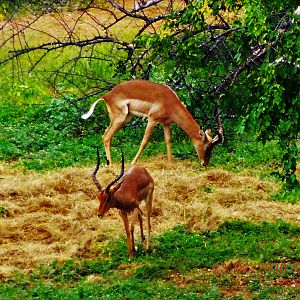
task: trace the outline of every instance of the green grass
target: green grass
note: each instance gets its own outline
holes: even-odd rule
[[[103,104],[89,120],[82,120],[81,116],[88,108],[88,104],[77,103],[74,97],[65,97],[60,99],[50,99],[41,104],[29,104],[15,105],[10,102],[1,104],[0,115],[0,160],[14,162],[18,161],[27,168],[36,170],[47,169],[52,169],[56,167],[63,167],[80,163],[84,164],[94,157],[94,146],[102,146],[101,136],[109,123],[108,115]],[[280,156],[279,150],[275,143],[264,145],[256,142],[242,143],[229,140],[225,147],[216,146],[210,165],[222,165],[228,169],[238,172],[242,169],[266,165],[270,167],[278,161]],[[141,141],[146,124],[140,121],[137,127],[128,126],[120,130],[113,139],[113,155],[119,157],[119,146],[126,154],[126,159],[132,160],[140,144],[136,141]],[[176,158],[183,159],[189,158],[197,160],[196,153],[191,142],[184,133],[175,124],[172,128],[173,142],[173,153]],[[151,140],[143,153],[143,157],[166,152],[162,127],[157,125],[151,136]]]
[[[0,102],[0,160],[10,162],[12,167],[18,167],[24,170],[36,170],[40,171],[77,165],[82,166],[93,163],[95,159],[95,148],[100,147],[102,153],[104,153],[101,137],[110,122],[103,102],[99,105],[95,114],[87,120],[81,119],[81,115],[89,108],[89,103],[77,102],[75,97],[66,96],[59,99],[51,98],[45,99],[43,103],[14,103],[9,100]],[[224,147],[218,145],[214,150],[210,165],[214,166],[221,165],[229,171],[238,172],[248,169],[254,176],[267,177],[272,180],[277,180],[275,174],[272,174],[277,167],[280,160],[280,149],[274,141],[264,144],[255,141],[240,143],[242,142],[228,139]],[[126,161],[132,160],[138,150],[146,126],[145,121],[137,122],[135,127],[128,125],[120,130],[113,139],[112,152],[113,161],[120,160],[120,148],[126,154]],[[198,161],[196,152],[190,140],[179,127],[173,124],[172,129],[173,140],[172,145],[174,157],[178,159],[190,159]],[[141,155],[141,159],[166,152],[162,126],[158,125],[153,131],[150,142]],[[283,190],[275,195],[274,200],[296,203],[299,199],[299,189],[291,190]]]
[[[299,289],[288,284],[277,284],[279,279],[289,283],[298,278],[300,270],[300,227],[280,221],[273,224],[267,223],[255,224],[248,222],[233,221],[224,223],[218,231],[201,233],[192,232],[181,225],[155,238],[153,247],[148,256],[144,250],[139,250],[130,262],[127,257],[127,248],[124,239],[113,240],[99,254],[102,258],[92,260],[76,259],[61,263],[54,262],[47,266],[42,266],[28,275],[18,274],[0,284],[0,299],[86,299],[90,298],[125,299],[224,299],[228,289],[236,290],[236,281],[240,282],[234,299],[242,299],[246,295],[251,295],[251,299],[296,299],[299,293]],[[230,268],[230,261],[235,261],[240,263]],[[251,266],[248,270],[245,266]]]
[[[285,189],[283,188],[281,191],[273,195],[273,199],[281,202],[285,202],[294,204],[298,202],[300,198],[300,188],[295,188],[291,190]]]

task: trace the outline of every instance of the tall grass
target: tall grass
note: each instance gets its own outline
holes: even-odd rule
[[[0,78],[1,82],[0,101],[0,106],[6,103],[21,104],[47,103],[53,97],[59,97],[62,95],[67,95],[77,97],[82,95],[81,91],[88,90],[88,87],[98,88],[101,87],[101,82],[108,82],[115,70],[110,60],[113,57],[117,58],[117,54],[107,45],[91,48],[85,55],[88,56],[90,51],[98,52],[98,59],[90,60],[78,58],[81,54],[80,50],[76,48],[67,48],[61,51],[55,51],[50,53],[31,71],[32,65],[43,54],[35,53],[30,55],[30,57],[20,57],[17,66],[15,61],[8,63],[1,69]],[[118,55],[122,54],[119,51]]]

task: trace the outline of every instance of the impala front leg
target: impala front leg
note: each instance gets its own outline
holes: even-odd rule
[[[149,118],[148,121],[148,122],[144,135],[142,142],[138,151],[136,155],[131,164],[134,165],[137,161],[140,155],[146,146],[150,138],[150,136],[152,132],[154,127],[156,126],[157,122],[156,122]]]
[[[143,231],[143,227],[142,212],[140,208],[138,207],[134,209],[132,217],[132,221],[131,226],[134,226],[135,223],[139,222],[141,237],[141,239],[142,243],[145,239],[144,233]]]
[[[128,257],[131,258],[132,258],[134,247],[132,239],[132,236],[129,227],[128,217],[127,212],[120,210],[119,209],[119,213],[123,220],[127,237],[128,253]]]
[[[139,222],[141,238],[141,240],[142,244],[145,240],[144,232],[143,231],[143,227],[142,212],[140,208],[138,207],[136,207],[133,212],[132,219],[131,227],[132,241],[132,245],[135,252],[134,241],[134,227],[135,223]]]

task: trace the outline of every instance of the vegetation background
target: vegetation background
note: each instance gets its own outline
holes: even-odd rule
[[[297,1],[258,3],[247,1],[156,1],[136,8],[132,1],[17,1],[0,1],[1,46],[0,51],[0,255],[0,298],[50,299],[109,298],[219,299],[224,298],[295,299],[299,293],[299,172],[299,87],[299,18],[295,13]],[[226,132],[226,145],[215,148],[210,168],[201,168],[190,140],[176,125],[172,127],[174,162],[165,164],[163,134],[159,125],[155,130],[140,162],[149,169],[156,181],[151,252],[146,254],[140,245],[134,260],[128,261],[122,226],[116,212],[111,212],[101,221],[96,218],[95,189],[89,175],[95,159],[95,146],[102,147],[101,136],[109,121],[103,102],[88,121],[80,118],[94,100],[117,83],[130,78],[143,78],[168,84],[174,89],[201,126],[214,128],[216,110],[220,109]],[[136,119],[116,135],[113,142],[113,159],[119,161],[121,147],[129,164],[138,149],[145,126],[144,121]],[[111,169],[101,167],[101,180],[108,182],[119,171],[117,162]]]

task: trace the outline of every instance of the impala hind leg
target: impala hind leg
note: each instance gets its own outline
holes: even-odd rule
[[[149,249],[150,247],[150,239],[151,225],[150,218],[151,220],[152,208],[152,204],[153,196],[154,186],[155,185],[151,184],[150,190],[147,197],[146,202],[146,210],[147,228],[147,240],[146,249]]]
[[[139,212],[138,213],[138,219],[140,227],[141,239],[142,242],[146,241],[145,240],[145,238],[143,230],[143,225],[142,212],[140,208],[138,208]]]
[[[166,124],[163,124],[164,133],[165,139],[166,144],[167,152],[168,161],[172,161],[172,151],[171,144],[172,138],[171,140],[170,126]]]

